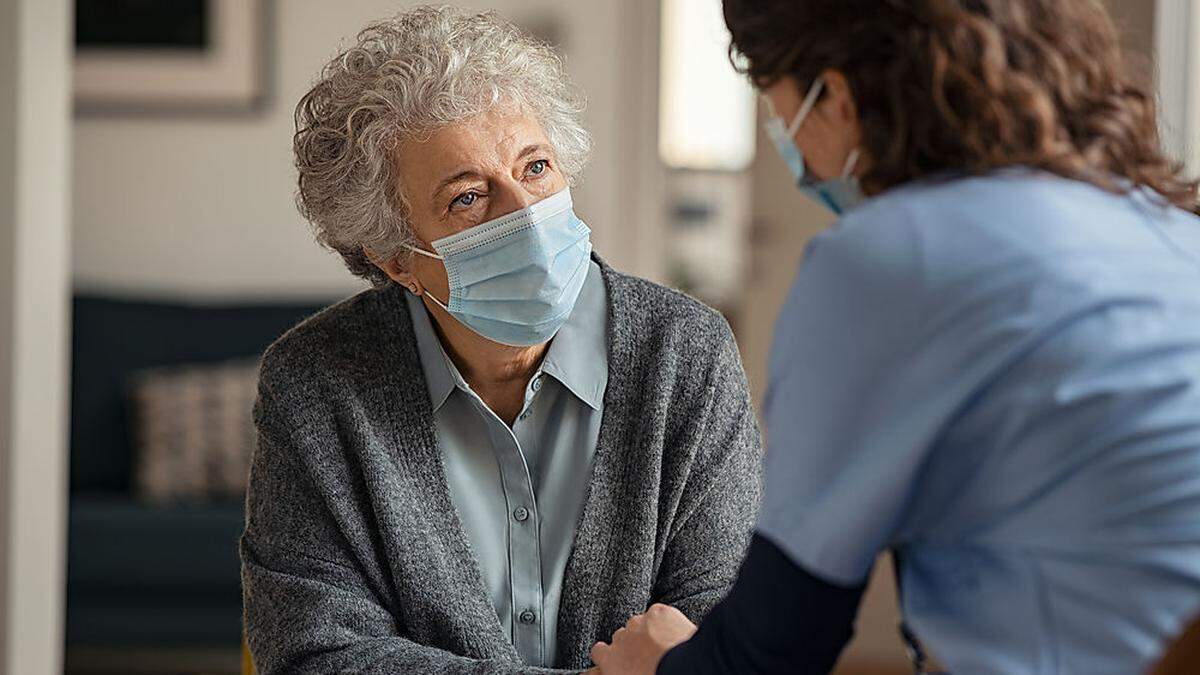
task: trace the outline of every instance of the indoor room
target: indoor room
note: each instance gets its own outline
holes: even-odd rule
[[[333,672],[836,673],[1200,673],[1200,557],[1200,237],[1194,178],[1200,171],[1200,3],[1190,0],[769,0],[497,0],[439,5],[393,0],[0,0],[0,673],[85,675]]]

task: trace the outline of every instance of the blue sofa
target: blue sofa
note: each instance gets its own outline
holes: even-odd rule
[[[70,464],[66,646],[230,647],[239,644],[241,625],[240,585],[236,541],[243,524],[241,500],[158,506],[139,501],[132,488],[134,453],[127,400],[129,374],[148,367],[254,357],[285,330],[321,307],[317,303],[223,306],[125,300],[78,294],[73,303]]]

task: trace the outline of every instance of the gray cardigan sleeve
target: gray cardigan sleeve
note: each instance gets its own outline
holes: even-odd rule
[[[570,672],[529,667],[512,661],[471,659],[417,643],[401,636],[384,598],[386,591],[361,568],[305,466],[313,449],[304,447],[303,423],[280,418],[263,386],[255,409],[260,441],[254,456],[247,499],[246,528],[240,540],[245,630],[257,670],[263,675],[282,673],[432,673],[513,674]]]
[[[759,504],[762,486],[760,435],[737,345],[727,324],[721,319],[721,342],[706,384],[707,405],[699,419],[696,451],[677,505],[676,513],[654,585],[652,601],[674,606],[697,623],[724,597],[735,580],[751,536]]]

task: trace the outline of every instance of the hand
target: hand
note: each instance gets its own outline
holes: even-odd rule
[[[679,610],[663,604],[654,604],[643,614],[632,617],[625,626],[614,633],[611,645],[601,642],[596,643],[591,650],[592,659],[602,675],[653,675],[664,654],[673,647],[691,638],[697,630],[695,625]]]

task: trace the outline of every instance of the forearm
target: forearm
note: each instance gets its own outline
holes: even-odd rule
[[[582,672],[577,670],[560,670],[527,666],[509,661],[494,659],[481,660],[458,656],[435,648],[419,645],[403,638],[389,638],[382,641],[374,641],[350,645],[338,650],[272,670],[260,670],[259,674],[350,672],[377,675],[394,675],[398,673],[443,673],[451,675],[574,675]]]
[[[803,675],[828,673],[853,633],[853,624],[864,587],[843,588],[828,583],[800,568],[769,540],[755,534],[738,579],[727,597],[714,608],[692,639],[667,653],[657,669],[658,675],[783,673]]]
[[[246,634],[259,674],[345,672],[391,674],[403,672],[428,672],[481,675],[562,675],[571,671],[536,668],[503,658],[473,659],[421,644],[397,634],[393,617],[362,591],[330,582],[319,561],[307,561],[308,573],[301,576],[268,567],[243,540]]]
[[[418,644],[400,636],[380,639],[364,638],[331,651],[300,656],[277,667],[258,670],[262,674],[350,672],[377,675],[393,675],[397,673],[444,673],[452,675],[563,675],[579,671],[564,671],[531,667],[505,660],[495,659],[473,659],[452,654],[443,650]]]
[[[660,567],[651,596],[651,601],[676,607],[695,622],[701,621],[728,592],[735,580],[753,530],[759,499],[760,477],[757,447],[747,443],[745,448],[730,456],[719,466],[706,467],[701,473],[711,482],[700,499],[682,506],[688,511],[680,515],[683,525],[674,532]]]
[[[695,622],[700,622],[727,593],[736,578],[757,519],[762,486],[761,441],[746,382],[731,334],[727,333],[710,386],[708,407],[698,419],[703,425],[695,437],[701,441],[692,464],[682,472],[688,479],[676,506],[671,534],[652,594],[652,601],[674,606]]]

